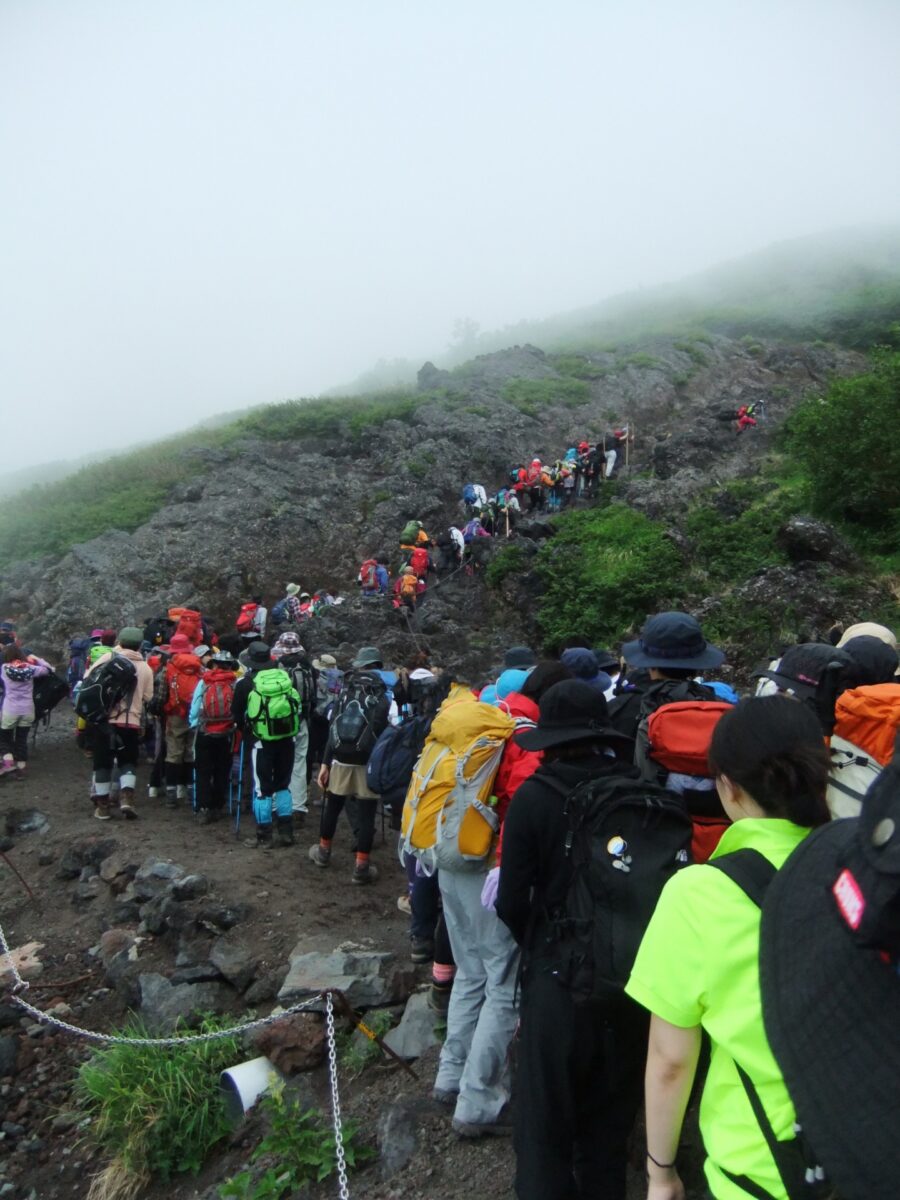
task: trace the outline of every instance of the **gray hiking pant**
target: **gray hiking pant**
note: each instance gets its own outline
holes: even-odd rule
[[[294,764],[290,781],[290,789],[292,800],[292,809],[294,813],[308,811],[307,759],[309,744],[309,727],[306,720],[301,719],[298,732],[295,738]]]
[[[509,1046],[518,1021],[514,998],[519,950],[507,927],[499,920],[494,909],[486,910],[480,905],[484,873],[456,873],[441,869],[439,876],[444,915],[457,969],[452,989],[447,1022],[447,1031],[434,1087],[446,1091],[459,1090],[454,1118],[467,1123],[480,1124],[494,1122],[510,1096]]]

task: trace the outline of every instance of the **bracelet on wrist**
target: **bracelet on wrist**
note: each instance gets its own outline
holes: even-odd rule
[[[646,1155],[650,1162],[660,1169],[674,1169],[677,1165],[675,1161],[668,1163],[658,1161],[648,1150]]]

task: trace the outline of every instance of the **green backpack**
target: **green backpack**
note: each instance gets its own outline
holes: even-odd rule
[[[248,697],[246,708],[246,715],[252,734],[262,741],[272,741],[296,736],[299,729],[300,711],[300,698],[287,672],[278,667],[261,671],[255,675],[252,689]]]
[[[401,544],[406,544],[415,545],[417,540],[418,534],[421,527],[419,522],[415,520],[410,520],[404,527],[400,539]]]

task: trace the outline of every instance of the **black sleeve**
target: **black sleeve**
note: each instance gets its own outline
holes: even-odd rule
[[[232,698],[232,716],[238,728],[243,728],[245,723],[246,705],[252,682],[249,676],[244,676],[235,685]]]
[[[543,790],[528,780],[513,794],[503,827],[500,879],[496,907],[497,915],[508,927],[517,943],[522,946],[527,933],[532,907],[532,892],[538,877],[540,833],[535,819]]]

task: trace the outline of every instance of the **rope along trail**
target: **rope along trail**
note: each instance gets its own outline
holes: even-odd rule
[[[38,1021],[58,1028],[74,1036],[101,1044],[152,1047],[166,1047],[203,1043],[239,1035],[301,1012],[307,1011],[324,999],[325,1007],[327,1054],[339,1195],[340,1200],[349,1200],[349,1192],[339,1091],[334,1011],[334,994],[330,991],[326,991],[273,1015],[214,1032],[163,1038],[131,1037],[107,1034],[84,1029],[42,1011],[26,1000],[22,994],[30,989],[30,984],[22,978],[12,954],[3,927],[0,923],[0,953],[14,981],[11,991],[10,999]]]

